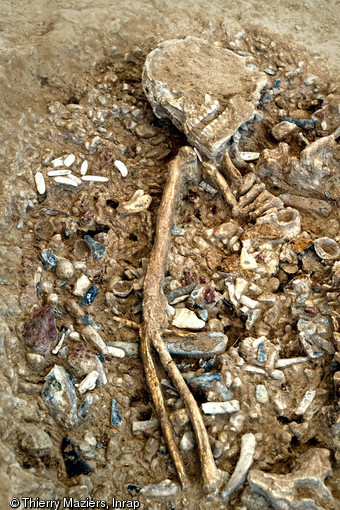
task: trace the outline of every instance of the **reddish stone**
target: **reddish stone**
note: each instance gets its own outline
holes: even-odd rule
[[[27,345],[34,351],[45,356],[48,355],[55,346],[57,342],[58,334],[56,326],[54,313],[49,306],[45,305],[34,312],[33,316],[25,322],[23,335]]]

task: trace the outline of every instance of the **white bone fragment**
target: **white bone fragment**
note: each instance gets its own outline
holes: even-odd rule
[[[316,392],[315,390],[308,390],[305,394],[298,408],[295,412],[295,414],[299,416],[303,415],[311,404],[315,396]]]
[[[41,172],[37,172],[35,175],[35,181],[38,193],[40,194],[44,194],[46,190],[46,187],[44,177],[42,173]]]
[[[88,391],[92,390],[96,387],[96,383],[99,376],[99,372],[95,370],[93,370],[86,376],[80,384],[75,384],[76,388],[77,387],[80,394],[83,394]]]
[[[275,364],[275,368],[283,368],[296,364],[303,363],[308,361],[308,358],[306,357],[293,357],[295,358],[282,359],[278,359],[276,363]]]
[[[108,182],[109,180],[108,178],[103,176],[89,175],[84,175],[80,178],[84,181],[104,182]]]
[[[53,166],[56,168],[57,167],[63,166],[64,163],[62,158],[60,157],[58,158],[57,158],[53,160],[52,161]]]
[[[80,173],[82,176],[86,175],[88,168],[88,161],[86,160],[84,160],[81,165],[80,172]]]
[[[251,309],[254,309],[259,307],[259,302],[252,299],[245,295],[242,295],[240,299],[240,302],[244,305]]]
[[[80,334],[76,331],[74,331],[70,333],[69,338],[73,341],[79,341],[80,339]]]
[[[248,284],[247,280],[238,277],[237,279],[236,277],[235,288],[235,298],[239,301],[243,292],[246,288],[248,285]]]
[[[258,152],[240,152],[239,154],[241,158],[245,161],[253,161],[258,159],[260,155],[260,153]]]
[[[61,169],[59,170],[52,170],[46,173],[50,177],[63,176],[68,175],[72,172],[69,170],[65,169]]]
[[[250,365],[244,365],[243,369],[247,372],[255,374],[265,375],[266,374],[265,370],[259,367],[257,367]]]
[[[77,185],[81,185],[82,183],[82,181],[76,176],[71,173],[68,175],[68,179],[69,178],[74,181]]]
[[[259,266],[258,265],[255,259],[252,255],[248,253],[247,248],[243,246],[240,257],[240,266],[244,269],[250,270],[255,269]]]
[[[66,177],[56,177],[54,178],[55,182],[56,182],[60,184],[64,184],[76,187],[78,187],[78,184],[72,178]]]
[[[91,283],[87,276],[83,274],[77,280],[74,286],[73,293],[73,294],[82,298],[85,293],[85,292],[91,284]]]
[[[107,346],[104,341],[99,334],[92,326],[87,326],[82,330],[81,334],[86,341],[87,341],[100,351],[103,354],[108,354],[108,350]]]
[[[223,402],[211,402],[203,403],[202,405],[202,409],[205,414],[221,414],[232,413],[236,412],[240,410],[240,405],[238,400],[229,400],[231,401]]]
[[[225,491],[221,495],[222,499],[226,499],[232,492],[244,482],[247,474],[252,464],[255,452],[256,444],[256,439],[254,433],[248,433],[243,435],[241,439],[241,449],[240,456],[234,471],[225,488]]]
[[[52,351],[53,352],[51,353],[56,355],[62,347],[63,344],[66,337],[66,330],[63,330],[61,334],[60,340],[57,345]]]
[[[125,351],[122,349],[112,346],[107,346],[108,355],[109,354],[119,358],[124,358],[125,356]]]
[[[126,177],[128,174],[128,170],[126,166],[123,162],[119,160],[115,160],[114,163],[115,167],[119,170],[122,176],[122,177]]]
[[[64,160],[64,165],[67,167],[71,166],[74,163],[75,159],[76,159],[74,154],[71,154],[67,156]]]

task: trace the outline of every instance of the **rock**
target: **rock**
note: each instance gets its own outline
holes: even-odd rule
[[[107,343],[108,347],[112,346],[120,350],[123,350],[126,354],[130,356],[134,356],[139,354],[139,344],[135,342],[119,341],[111,341]]]
[[[87,288],[91,285],[91,283],[87,276],[83,274],[77,280],[74,286],[73,293],[76,296],[82,297],[85,293]]]
[[[240,410],[240,406],[239,401],[235,400],[229,400],[231,401],[223,402],[213,402],[203,403],[202,405],[202,409],[205,414],[227,414],[236,412]]]
[[[61,448],[67,474],[70,477],[76,476],[84,474],[85,475],[89,474],[92,470],[92,468],[85,460],[80,453],[78,446],[74,445],[76,444],[66,436],[62,440]]]
[[[183,429],[189,422],[190,420],[190,416],[188,410],[185,408],[181,408],[183,409],[178,409],[171,413],[170,416],[170,420],[175,429],[179,434]]]
[[[39,354],[33,353],[27,353],[26,358],[27,356],[27,361],[29,365],[34,371],[39,372],[45,368],[46,361],[45,357]]]
[[[184,433],[180,441],[180,447],[182,451],[191,451],[195,446],[195,438],[193,432],[189,431]]]
[[[228,50],[217,46],[213,46],[200,38],[189,37],[166,41],[148,55],[144,66],[142,80],[143,89],[157,117],[162,118],[170,118],[177,128],[183,131],[192,145],[212,160],[222,153],[231,137],[242,124],[253,119],[255,115],[255,106],[259,101],[261,91],[267,82],[267,77],[262,73],[250,70],[243,58]]]
[[[84,235],[84,240],[87,242],[91,249],[93,257],[96,260],[100,260],[104,255],[106,251],[106,247],[101,244],[93,239],[88,235]]]
[[[286,206],[297,208],[307,212],[312,212],[324,217],[328,217],[332,212],[332,207],[329,203],[324,200],[315,199],[306,197],[289,194],[281,194],[280,198]]]
[[[264,385],[260,384],[255,386],[255,397],[257,401],[263,404],[267,403],[268,401],[268,394],[266,389]]]
[[[68,374],[62,366],[55,365],[45,378],[45,381],[42,392],[42,397],[49,408],[51,416],[61,425],[67,428],[72,428],[78,423],[77,408],[77,398],[74,386],[73,385]]]
[[[28,346],[35,352],[44,356],[49,355],[57,343],[58,333],[56,328],[55,317],[53,311],[49,306],[45,305],[34,312],[33,317],[27,320],[24,324],[24,329],[23,336]]]
[[[107,346],[101,337],[93,327],[89,325],[84,328],[81,332],[81,334],[85,340],[91,344],[103,354],[108,354],[108,351]]]
[[[43,250],[41,253],[41,258],[43,266],[45,270],[53,271],[56,268],[58,261],[50,248]]]
[[[53,444],[49,435],[35,424],[28,423],[24,427],[19,433],[20,441],[20,445],[22,449],[30,455],[34,457],[38,457],[51,456],[53,451]]]
[[[289,138],[293,133],[298,131],[299,130],[298,126],[293,123],[287,121],[283,121],[278,124],[277,124],[273,127],[271,132],[274,138],[279,141],[285,140]]]
[[[118,404],[116,400],[112,398],[111,422],[113,424],[111,425],[118,426],[122,423],[122,419],[119,413]]]
[[[74,274],[74,267],[71,261],[61,258],[58,259],[58,264],[56,270],[57,277],[64,280],[69,280],[73,278]]]
[[[215,355],[225,352],[228,342],[228,337],[222,333],[216,332],[211,332],[207,333],[199,333],[192,337],[185,338],[173,336],[168,336],[165,343],[171,355],[186,356],[194,358],[209,358]]]
[[[91,406],[93,402],[93,397],[90,393],[85,399],[81,405],[79,407],[78,413],[78,417],[81,419],[85,419]]]
[[[326,449],[311,448],[296,458],[296,466],[290,474],[274,474],[257,470],[250,470],[247,480],[253,490],[267,498],[273,507],[279,510],[298,510],[304,508],[311,510],[319,510],[331,507],[333,500],[331,492],[325,484],[324,480],[332,475],[331,465],[329,460],[330,452]]]
[[[215,382],[221,382],[222,380],[222,375],[219,373],[204,373],[191,378],[186,382],[191,386],[198,387],[199,387],[203,389],[207,389],[211,388],[212,384]]]
[[[67,358],[67,362],[76,377],[81,377],[85,376],[94,370],[97,370],[98,363],[100,362],[95,354],[82,344],[78,343],[74,348]]]
[[[86,305],[91,305],[96,297],[98,293],[99,289],[97,285],[92,285],[87,291],[83,299],[83,304]]]
[[[158,419],[154,419],[152,420],[140,421],[136,421],[132,423],[132,432],[135,434],[142,432],[149,431],[149,430],[158,428],[159,424],[159,423]]]
[[[196,288],[196,284],[194,283],[186,286],[177,288],[166,293],[167,302],[171,304],[174,300],[180,297],[188,295]]]
[[[175,317],[172,323],[176,327],[185,329],[198,330],[202,329],[205,325],[205,322],[197,317],[197,315],[192,311],[186,308],[182,308],[176,311]]]
[[[147,124],[144,124],[137,126],[135,129],[136,134],[141,138],[151,138],[155,136],[156,135],[156,131],[149,125]]]
[[[179,486],[176,484],[169,482],[171,481],[167,481],[162,483],[156,484],[152,484],[144,486],[140,491],[140,493],[147,497],[171,497],[176,495],[179,491]]]
[[[96,386],[97,380],[99,376],[99,371],[98,373],[95,369],[87,375],[79,385],[75,384],[78,388],[79,393],[82,394],[86,393],[88,391],[93,390]]]

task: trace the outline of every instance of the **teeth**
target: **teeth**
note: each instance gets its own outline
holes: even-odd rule
[[[52,161],[53,166],[56,168],[57,167],[63,166],[64,163],[62,158],[60,157],[58,158],[57,158],[53,160]]]
[[[35,175],[35,181],[38,193],[40,194],[44,194],[46,190],[46,187],[44,177],[42,173],[41,172],[37,172]]]
[[[74,163],[75,159],[75,155],[73,154],[71,154],[67,156],[64,160],[64,162],[65,166],[69,167],[70,166]]]
[[[52,170],[47,173],[47,175],[51,177],[62,176],[68,175],[72,172],[71,171],[66,169],[63,169],[59,170]]]
[[[114,163],[116,167],[120,172],[122,176],[122,177],[126,177],[128,174],[128,170],[126,166],[122,161],[118,160],[114,161]]]
[[[81,165],[80,172],[80,173],[83,177],[87,172],[88,168],[88,161],[86,160],[84,160]]]
[[[88,181],[103,182],[108,182],[109,179],[107,177],[91,175],[84,175],[80,178],[84,181]]]
[[[76,187],[78,187],[78,184],[72,178],[66,177],[56,177],[54,178],[55,182],[62,184],[70,185]]]

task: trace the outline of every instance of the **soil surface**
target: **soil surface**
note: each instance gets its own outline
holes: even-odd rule
[[[0,353],[3,370],[0,378],[0,449],[1,467],[0,508],[7,509],[10,497],[63,501],[63,497],[98,501],[127,500],[141,502],[141,508],[229,508],[218,498],[208,500],[201,487],[199,462],[195,450],[183,453],[193,491],[160,499],[139,495],[139,488],[169,479],[176,484],[176,474],[157,422],[142,432],[133,431],[132,424],[156,419],[138,350],[143,282],[155,231],[155,222],[169,163],[187,140],[171,123],[157,120],[142,90],[141,77],[145,57],[161,41],[193,35],[234,51],[261,70],[273,68],[270,85],[279,77],[285,90],[261,107],[262,121],[252,123],[238,150],[263,152],[278,146],[270,131],[284,115],[301,112],[309,117],[337,92],[337,71],[340,61],[339,1],[324,2],[309,0],[299,3],[271,1],[211,2],[102,2],[94,7],[90,1],[24,1],[19,4],[2,0],[0,26],[1,142],[0,249]],[[286,382],[275,381],[270,397],[283,392],[290,408],[297,407],[307,390],[316,389],[316,403],[307,421],[273,407],[260,411],[245,375],[245,389],[234,387],[235,396],[250,413],[246,421],[229,436],[229,418],[204,416],[218,467],[231,475],[239,458],[241,434],[254,432],[258,445],[253,467],[278,474],[290,474],[298,457],[313,446],[330,449],[333,477],[327,484],[335,499],[326,508],[335,508],[340,497],[339,459],[331,428],[336,418],[331,363],[335,352],[327,352],[325,363],[286,370]],[[220,193],[210,194],[195,183],[185,189],[176,225],[184,231],[174,238],[165,280],[165,292],[194,283],[204,285],[214,280],[214,291],[224,296],[225,275],[237,272],[239,252],[224,254],[222,244],[207,249],[207,233],[233,218]],[[87,414],[73,429],[63,425],[40,395],[46,378],[55,364],[62,366],[78,385],[84,377],[79,359],[87,356],[92,369],[99,358],[108,381],[78,398],[78,409],[90,393],[93,397]],[[82,337],[67,338],[58,355],[34,350],[42,356],[34,358],[25,338],[24,323],[46,302],[54,311],[57,331],[81,331],[90,324],[111,347],[121,348],[125,341],[135,351],[122,358],[101,352],[88,342],[84,355]],[[208,330],[227,334],[230,357],[217,358],[213,372],[221,372],[225,383],[231,360],[239,367],[239,351],[248,363],[246,348],[239,345],[250,333],[245,330],[245,321],[226,298],[216,309],[210,308]],[[339,241],[339,218],[335,201],[326,220],[314,211],[300,211],[306,248],[318,237],[328,236]],[[52,160],[75,153],[74,172],[79,179],[81,162],[88,161],[88,174],[106,177],[108,182],[84,182],[77,186],[58,183],[46,174],[54,169]],[[288,320],[272,322],[268,314],[265,329],[258,328],[252,336],[267,334],[271,342],[280,337],[280,359],[305,355]],[[66,435],[76,444],[92,472],[70,477],[60,448]],[[338,125],[330,105],[328,127],[302,131],[303,138],[287,137],[292,156],[298,156],[305,145],[331,133]],[[313,276],[314,293],[333,277],[331,265],[321,264],[313,252],[299,269]],[[230,501],[230,508],[242,509],[273,508],[267,499],[252,494],[248,487],[241,486]],[[179,418],[183,406],[174,387],[164,385],[166,402],[178,435],[191,432],[190,426]],[[50,248],[55,256],[72,262],[72,277],[41,267],[42,252]],[[140,214],[124,214],[124,207],[138,189],[152,199]],[[277,276],[280,296],[295,273],[288,255]],[[200,374],[209,372],[203,360],[177,359],[184,372]],[[93,293],[86,303],[75,289],[79,277],[85,273]],[[34,179],[37,170],[43,173],[48,191],[39,196]],[[105,255],[96,257],[84,237],[88,236],[105,248]],[[270,181],[266,187],[276,196],[292,189]],[[196,386],[193,391],[199,404],[207,400],[207,390]],[[112,419],[112,398],[117,402],[121,424]],[[126,178],[113,163],[121,159],[129,170]],[[245,217],[239,221],[244,231],[253,227]],[[274,283],[268,278],[263,286],[267,292]],[[255,164],[239,170],[243,174],[255,169]],[[251,384],[262,384],[262,376],[256,375]],[[296,195],[308,196],[303,189],[295,189]],[[158,366],[160,380],[168,375]],[[37,436],[37,430],[44,431],[49,437]],[[335,294],[326,299],[332,307]]]

